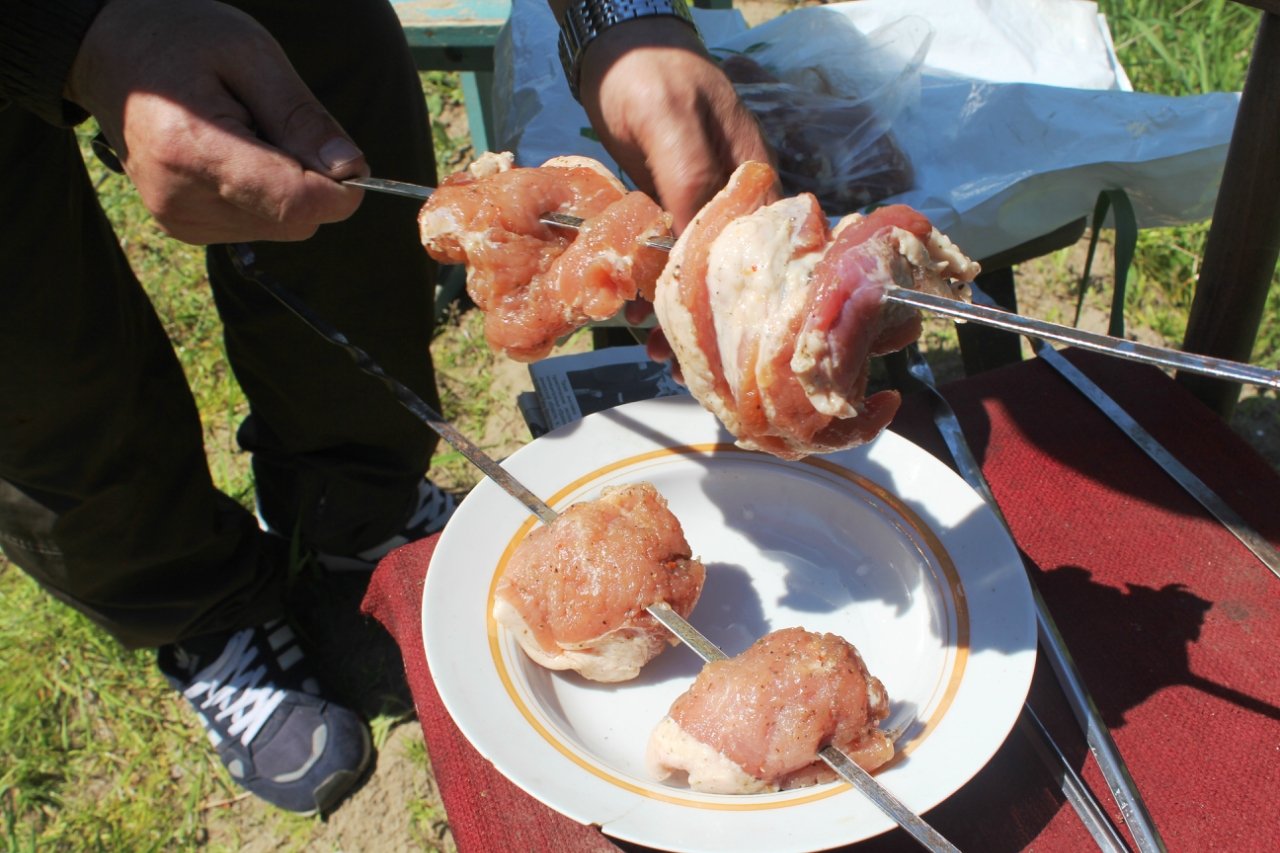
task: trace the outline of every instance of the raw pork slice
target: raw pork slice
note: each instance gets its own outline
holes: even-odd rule
[[[549,353],[558,339],[591,321],[612,318],[626,302],[639,296],[652,300],[655,282],[667,259],[664,251],[644,245],[648,239],[670,234],[670,217],[644,193],[630,192],[600,162],[584,157],[558,157],[537,168],[514,168],[511,155],[486,153],[467,170],[446,178],[418,214],[420,235],[427,252],[440,263],[467,265],[467,292],[485,315],[485,335],[492,347],[519,361],[534,361]],[[546,213],[570,214],[585,220],[580,230],[544,225],[539,219]]]
[[[680,525],[657,490],[649,482],[603,489],[600,498],[571,505],[550,525],[536,529],[516,547],[497,585],[493,610],[495,620],[513,632],[524,651],[538,664],[556,670],[574,669],[588,679],[605,682],[627,681],[668,645],[678,642],[645,609],[662,601],[686,618],[699,598],[705,577],[705,567],[693,557]]]
[[[954,298],[968,298],[967,284],[980,270],[918,212],[899,204],[845,217],[832,229],[813,195],[801,194],[766,205],[776,178],[768,164],[752,162],[740,165],[725,188],[704,207],[680,237],[658,284],[654,309],[691,393],[733,433],[739,445],[790,459],[852,447],[876,437],[895,414],[901,398],[893,390],[866,396],[871,357],[900,349],[920,336],[919,312],[884,300],[887,286],[926,290]]]
[[[843,750],[861,767],[871,772],[894,756],[893,740],[876,726],[888,715],[888,701],[882,682],[870,675],[857,649],[839,636],[789,628],[769,633],[737,657],[707,664],[687,692],[678,697],[650,736],[646,757],[647,768],[659,781],[684,773],[692,790],[729,794],[770,792],[830,781],[836,776],[816,754],[828,744]]]

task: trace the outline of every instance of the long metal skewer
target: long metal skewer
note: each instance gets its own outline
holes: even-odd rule
[[[1168,369],[1175,369],[1226,380],[1280,389],[1280,372],[1262,367],[1188,352],[1153,346],[1034,319],[986,305],[967,303],[919,291],[893,288],[886,294],[886,299],[905,303],[944,316],[1054,341],[1124,359]]]
[[[1125,359],[1173,370],[1179,370],[1230,381],[1280,389],[1280,371],[1204,355],[1142,344],[1023,316],[988,306],[973,304],[928,293],[892,286],[886,289],[885,299],[956,319],[1051,340]],[[376,178],[352,178],[343,182],[366,189],[423,200],[429,198],[435,188]],[[584,219],[564,214],[550,213],[542,215],[543,223],[577,230],[583,225]],[[646,245],[669,251],[675,243],[670,237],[649,239]]]
[[[247,243],[229,246],[232,260],[240,274],[258,283],[317,333],[346,352],[359,369],[386,385],[398,401],[543,522],[549,524],[557,517],[556,512],[521,483],[483,450],[464,436],[412,390],[389,375],[362,349],[320,317],[293,293],[254,267],[255,254]],[[818,755],[842,778],[866,796],[926,848],[941,853],[959,853],[958,849],[881,785],[869,774],[836,748],[827,746]],[[648,612],[705,661],[725,659],[726,655],[687,621],[665,604],[649,605]]]
[[[1029,571],[1028,578],[1033,596],[1041,644],[1074,714],[1140,851],[1147,853],[1166,850],[1165,845],[1121,755],[1105,724]],[[913,343],[907,349],[909,371],[928,391],[932,400],[935,423],[949,449],[961,475],[984,499],[1012,539],[1011,530],[947,400],[937,389],[931,369]],[[1086,825],[1092,832],[1094,828],[1086,818]],[[1106,843],[1095,834],[1100,844]]]
[[[1219,521],[1275,575],[1280,579],[1280,552],[1258,533],[1215,492],[1176,458],[1115,401],[1064,356],[1045,342],[1032,338],[1031,343],[1035,354],[1052,367],[1091,401],[1145,453]]]
[[[1024,704],[1023,711],[1018,720],[1019,726],[1043,762],[1057,778],[1060,788],[1101,850],[1110,853],[1126,853],[1129,849],[1094,795],[1063,753],[1029,704]]]

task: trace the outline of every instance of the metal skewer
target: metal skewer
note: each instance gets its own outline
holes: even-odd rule
[[[1065,797],[1071,804],[1100,849],[1106,853],[1127,853],[1128,847],[1092,792],[1057,745],[1030,705],[1024,703],[1023,711],[1018,720],[1018,726],[1050,772],[1054,774]]]
[[[350,341],[338,330],[316,315],[306,304],[287,289],[254,267],[254,251],[247,243],[229,246],[232,260],[240,274],[256,282],[274,296],[308,326],[349,355],[359,369],[385,384],[399,402],[547,525],[555,520],[558,514],[478,446],[464,436],[412,390],[389,375],[362,349]],[[836,748],[827,746],[818,755],[843,779],[859,790],[926,848],[941,853],[959,853],[958,849],[881,785],[868,773]],[[648,612],[705,661],[726,659],[726,655],[687,621],[664,603],[646,607]]]
[[[1053,341],[1171,370],[1179,370],[1230,381],[1280,389],[1280,371],[1204,355],[1148,345],[1023,316],[988,306],[980,305],[890,285],[886,290],[885,299],[956,319]],[[369,190],[424,200],[430,197],[435,188],[376,178],[351,178],[343,182]],[[585,223],[580,217],[548,212],[541,217],[542,223],[577,230]],[[672,237],[647,239],[646,245],[669,252],[675,243]]]
[[[893,287],[886,295],[886,299],[900,302],[941,315],[1026,335],[1054,341],[1124,359],[1168,369],[1175,369],[1232,381],[1280,389],[1280,371],[1203,355],[1149,345],[1030,318],[987,305],[967,303],[923,292]]]
[[[1280,552],[1256,531],[1215,492],[1176,458],[1115,401],[1064,356],[1045,342],[1031,337],[1031,344],[1034,352],[1088,398],[1145,453],[1219,521],[1269,569],[1276,577],[1280,578]]]
[[[401,404],[461,453],[487,476],[518,500],[544,523],[549,523],[557,517],[555,511],[513,477],[492,458],[454,427],[412,390],[389,375],[362,349],[352,343],[338,330],[316,315],[314,311],[290,291],[254,267],[255,255],[249,244],[234,244],[229,247],[233,263],[242,275],[258,283],[317,333],[345,351],[353,360],[358,368],[382,382]]]
[[[1166,847],[1120,753],[1087,689],[1061,634],[1029,570],[1027,574],[1035,607],[1040,643],[1105,778],[1124,819],[1141,853],[1162,853]],[[927,389],[933,404],[934,421],[954,459],[959,473],[983,498],[1012,539],[1012,533],[977,460],[973,455],[950,403],[938,390],[928,363],[913,344],[907,347],[908,371]],[[1102,826],[1081,811],[1086,825],[1102,850],[1112,849],[1113,840]]]
[[[435,188],[387,179],[368,177],[345,178],[342,183],[368,190],[422,200],[430,198]]]

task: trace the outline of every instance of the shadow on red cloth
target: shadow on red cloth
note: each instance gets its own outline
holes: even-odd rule
[[[1099,488],[1191,518],[1204,518],[1205,510],[1143,453],[1133,453],[1134,444],[1081,393],[1044,362],[1036,359],[982,373],[943,389],[964,426],[967,443],[986,471],[1002,507],[1027,478],[1056,479],[1056,489]],[[1062,354],[1085,373],[1147,431],[1269,541],[1280,541],[1280,501],[1265,493],[1266,475],[1253,479],[1238,476],[1243,469],[1272,474],[1270,465],[1246,442],[1225,426],[1221,418],[1178,384],[1154,368],[1090,352],[1063,349]],[[1011,437],[1024,452],[1038,450],[1050,464],[1039,472],[1023,470],[1017,481],[1007,482],[1000,476]],[[950,460],[944,444],[935,436],[912,436],[942,460]],[[1004,421],[1013,431],[992,444],[993,420]],[[906,400],[896,425],[910,406],[923,406],[923,400]],[[1008,394],[1011,379],[1017,376],[1018,394]]]
[[[1127,583],[1124,590],[1091,582],[1087,571],[1077,566],[1067,566],[1039,575],[1037,582],[1044,595],[1062,612],[1089,613],[1087,624],[1069,620],[1059,628],[1068,636],[1068,644],[1090,670],[1089,661],[1103,661],[1115,676],[1106,678],[1111,687],[1098,698],[1107,726],[1114,729],[1124,726],[1126,711],[1139,706],[1163,688],[1178,686],[1189,687],[1253,713],[1280,720],[1280,707],[1248,691],[1225,685],[1192,670],[1191,650],[1201,639],[1201,630],[1215,604],[1191,592],[1183,583],[1171,583],[1158,587]],[[1218,606],[1219,617],[1230,620],[1243,615],[1232,612],[1242,605],[1228,602]],[[1159,621],[1135,618],[1135,614],[1161,614]],[[1132,653],[1116,655],[1114,649],[1136,647]]]

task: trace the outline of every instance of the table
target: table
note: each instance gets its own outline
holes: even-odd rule
[[[1271,851],[1280,829],[1274,794],[1280,777],[1280,582],[1050,367],[1033,358],[944,386],[1031,570],[1170,850]],[[449,822],[460,851],[639,851],[556,814],[511,785],[469,746],[440,704],[427,669],[420,628],[422,586],[436,539],[406,545],[387,556],[373,574],[362,608],[385,626],[399,645]],[[1181,386],[1152,368],[1088,353],[1068,352],[1076,363],[1272,543],[1280,543],[1280,477],[1215,415]],[[1093,843],[1025,738],[1015,729],[990,763],[959,791],[925,817],[964,851],[1080,851]],[[1117,823],[1119,817],[1050,672],[1040,665],[1028,700]],[[931,423],[926,399],[908,396],[891,428],[946,460],[946,452]],[[918,849],[900,829],[851,847],[858,853]]]

